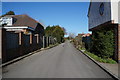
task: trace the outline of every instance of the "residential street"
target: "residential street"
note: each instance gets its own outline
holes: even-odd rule
[[[8,66],[4,68],[3,78],[111,78],[111,76],[110,76],[103,70],[88,58],[81,53],[77,50],[74,47],[69,41],[64,42],[66,43],[61,44],[56,47],[46,50],[41,51],[30,56],[19,61]]]

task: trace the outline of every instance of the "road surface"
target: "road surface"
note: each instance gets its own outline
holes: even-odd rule
[[[19,61],[8,66],[3,69],[3,78],[111,78],[111,76],[110,76],[103,70],[88,58],[77,50],[74,47],[69,41],[66,41],[66,42],[48,50],[44,50],[36,53],[30,56]]]

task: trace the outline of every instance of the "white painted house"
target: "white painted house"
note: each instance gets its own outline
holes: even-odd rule
[[[89,30],[90,30],[100,25],[108,22],[112,22],[116,24],[118,24],[118,4],[119,0],[103,0],[107,2],[93,2],[96,0],[91,0],[88,13],[89,22],[88,20],[89,24]]]

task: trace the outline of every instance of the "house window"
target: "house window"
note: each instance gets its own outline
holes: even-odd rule
[[[101,15],[105,14],[104,13],[104,3],[101,3],[99,9],[100,16]]]

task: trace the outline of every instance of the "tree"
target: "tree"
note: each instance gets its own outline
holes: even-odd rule
[[[82,38],[83,34],[77,34],[79,35],[74,38],[73,39],[74,44],[76,48],[81,49],[85,48],[85,43],[83,41],[83,36]]]
[[[51,36],[52,32],[51,31],[51,27],[49,25],[47,28],[46,26],[45,32],[45,36]]]
[[[65,35],[67,35],[66,29],[63,27],[62,28],[63,30]]]
[[[12,11],[10,11],[5,14],[7,15],[14,15],[16,14]]]
[[[70,32],[69,35],[70,40],[71,39],[75,38],[75,33]]]
[[[2,17],[8,15],[14,15],[16,14],[12,11],[7,12],[6,14],[2,15]]]
[[[56,38],[58,43],[60,43],[64,41],[64,37],[65,33],[64,30],[66,29],[64,29],[58,25],[54,26],[50,26],[46,27],[45,32],[45,36],[51,36]]]

